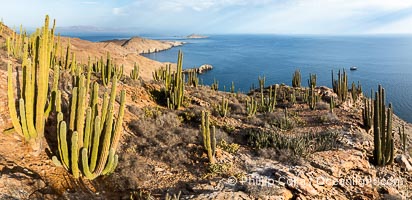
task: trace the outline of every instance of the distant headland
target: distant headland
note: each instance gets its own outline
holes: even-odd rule
[[[186,37],[186,38],[191,39],[204,39],[209,37],[207,36],[196,34],[192,34],[187,36]]]

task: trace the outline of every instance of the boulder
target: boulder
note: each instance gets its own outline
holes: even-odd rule
[[[395,158],[395,162],[399,163],[399,165],[407,171],[410,172],[412,171],[412,166],[410,162],[409,162],[407,157],[404,155],[399,155]]]

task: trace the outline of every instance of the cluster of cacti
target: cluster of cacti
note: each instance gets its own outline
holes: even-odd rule
[[[162,67],[157,69],[153,72],[152,73],[152,77],[154,81],[164,81],[166,78],[166,74],[170,74],[170,70],[171,66],[170,64],[165,67],[167,68]]]
[[[284,118],[280,120],[279,125],[278,123],[279,127],[280,128],[284,130],[291,129],[291,123],[288,117],[288,111],[286,106],[284,109]]]
[[[19,59],[22,58],[24,49],[24,44],[27,37],[28,37],[26,32],[24,31],[23,30],[22,26],[20,26],[20,30],[19,34],[13,31],[10,37],[7,37],[6,42],[7,54],[8,56],[12,56]],[[36,37],[34,37],[29,38],[32,39]]]
[[[346,101],[348,94],[347,96],[348,90],[348,81],[346,72],[343,68],[343,73],[339,70],[338,74],[338,78],[336,81],[334,78],[334,74],[332,69],[332,82],[333,90],[338,96],[339,100],[343,102]]]
[[[309,88],[314,88],[316,87],[317,79],[317,75],[315,74],[309,74],[308,85]]]
[[[292,82],[292,86],[295,87],[301,87],[301,75],[300,70],[296,70],[293,75]]]
[[[398,127],[398,130],[400,141],[402,148],[401,148],[403,151],[403,153],[406,153],[407,146],[406,145],[407,138],[407,134],[405,134],[405,125],[402,125],[402,129],[401,127]]]
[[[351,94],[353,102],[357,102],[359,96],[362,92],[362,88],[360,84],[360,82],[358,82],[358,86],[357,87],[353,81],[352,83],[351,90]]]
[[[364,107],[362,111],[363,126],[368,133],[370,129],[371,130],[373,123],[374,109],[373,111],[374,106],[373,108],[372,96],[371,99],[364,98]]]
[[[391,103],[386,110],[385,101],[385,90],[379,84],[378,90],[375,94],[374,107],[374,121],[373,125],[374,141],[374,153],[373,151],[374,159],[376,164],[381,166],[388,165],[393,163],[394,151],[394,142],[392,134],[392,119],[393,111]]]
[[[139,67],[135,62],[133,70],[130,72],[130,77],[132,80],[136,80],[138,79],[140,74],[140,69]]]
[[[49,18],[47,15],[45,21],[45,25],[29,38],[24,36],[22,46],[23,44],[22,57],[23,79],[20,96],[18,96],[18,106],[16,107],[14,94],[12,66],[9,63],[8,70],[8,105],[13,126],[15,131],[24,137],[26,141],[43,137],[44,132],[45,122],[47,115],[45,112],[48,100],[48,96],[50,95],[48,83],[49,83],[49,71],[54,59],[53,55],[54,47],[54,26],[50,31],[49,26]],[[55,78],[53,85],[57,85],[58,78]],[[49,102],[49,104],[54,104],[54,102]],[[16,83],[20,80],[17,78]],[[58,76],[58,68],[56,72]]]
[[[333,113],[334,109],[336,105],[335,104],[334,96],[331,96],[331,98],[329,104],[330,113]]]
[[[98,62],[94,64],[93,71],[97,73],[100,73],[101,75],[102,84],[106,87],[107,87],[110,82],[114,79],[120,80],[121,79],[123,75],[123,71],[124,67],[123,65],[119,66],[116,66],[113,62],[110,56],[110,54],[108,51],[107,55],[106,62],[104,62],[102,56],[101,58]],[[73,67],[71,67],[72,69],[73,71]]]
[[[222,101],[220,105],[218,107],[218,111],[220,116],[222,117],[226,117],[227,114],[229,109],[228,104],[228,100],[224,97],[222,97]]]
[[[183,53],[179,50],[178,55],[177,68],[175,72],[171,73],[170,70],[170,65],[164,80],[166,96],[167,96],[167,107],[171,109],[179,109],[183,102],[184,98],[184,87],[185,79],[184,75],[182,71],[183,59]]]
[[[269,87],[269,93],[267,97],[265,97],[263,91],[261,91],[261,99],[262,99],[260,107],[261,107],[260,110],[262,110],[264,112],[272,112],[274,111],[277,104],[277,93],[278,85],[275,85],[275,86],[274,90],[272,86]]]
[[[215,91],[217,91],[219,88],[219,80],[218,82],[215,78],[214,81],[211,86],[211,89]]]
[[[89,179],[93,179],[101,175],[109,174],[115,170],[118,161],[118,157],[115,153],[121,135],[125,104],[125,90],[121,92],[119,112],[116,121],[114,115],[114,106],[116,97],[117,79],[112,79],[112,86],[110,94],[104,93],[103,104],[102,102],[100,109],[98,99],[99,87],[98,83],[94,83],[92,93],[87,95],[87,81],[84,75],[79,75],[77,83],[72,91],[69,128],[64,120],[62,111],[58,113],[57,127],[59,159],[53,157],[53,161],[62,166],[71,172],[75,178],[79,178],[82,174]],[[86,99],[89,95],[89,100]]]
[[[210,130],[209,119],[209,113],[204,111],[202,111],[201,125],[200,129],[202,136],[203,141],[203,145],[207,153],[208,158],[210,163],[212,164],[216,163],[215,162],[216,147],[215,126],[211,126],[212,130]]]
[[[246,104],[246,110],[249,117],[252,116],[254,116],[256,114],[258,105],[257,106],[257,101],[255,101],[254,97],[251,97],[251,98],[250,102],[249,99],[247,99]]]
[[[194,70],[192,70],[188,72],[188,76],[187,83],[189,86],[197,87],[199,84],[199,80],[197,72]]]

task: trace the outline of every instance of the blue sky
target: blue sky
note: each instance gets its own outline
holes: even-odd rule
[[[1,3],[0,16],[6,24],[13,27],[22,24],[28,28],[41,26],[45,14],[49,14],[51,18],[56,18],[58,27],[68,27],[77,26],[79,30],[87,29],[97,31],[119,32],[143,34],[148,33],[170,35],[196,33],[212,34],[217,33],[250,33],[279,34],[375,34],[407,34],[412,33],[412,0],[406,0],[105,0],[101,1],[93,0],[11,0]]]

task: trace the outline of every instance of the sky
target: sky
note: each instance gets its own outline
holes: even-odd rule
[[[28,29],[41,26],[46,14],[56,21],[57,26],[63,31],[84,31],[174,35],[195,33],[204,34],[324,34],[331,35],[374,34],[412,34],[412,0],[105,0],[101,1],[93,0],[2,0],[0,8],[0,16],[6,25],[17,28],[21,24]]]

